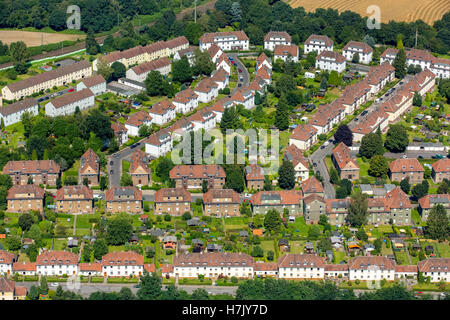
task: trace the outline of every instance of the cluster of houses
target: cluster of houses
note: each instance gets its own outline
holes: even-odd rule
[[[215,279],[222,277],[250,278],[261,277],[275,277],[281,279],[291,279],[318,280],[340,278],[351,280],[384,280],[392,281],[408,277],[417,278],[418,272],[422,273],[425,278],[430,277],[430,282],[450,282],[450,258],[433,258],[420,261],[417,265],[396,265],[395,261],[383,256],[358,256],[349,260],[348,264],[332,264],[325,258],[312,253],[302,254],[286,254],[280,257],[277,262],[268,263],[256,261],[250,256],[243,253],[221,252],[206,252],[204,253],[182,253],[174,257],[173,264],[161,266],[162,278],[196,278],[200,275]],[[17,258],[14,254],[0,250],[0,274],[7,275],[17,274],[22,275],[56,276],[71,275],[115,277],[139,277],[145,272],[155,272],[155,266],[151,264],[144,264],[144,257],[132,251],[122,252],[112,252],[103,256],[101,261],[93,263],[79,263],[79,256],[73,253],[64,251],[44,251],[39,255],[34,263],[16,262]]]

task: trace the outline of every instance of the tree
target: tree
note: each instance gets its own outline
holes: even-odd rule
[[[359,240],[367,242],[368,240],[368,236],[363,227],[359,227],[361,228],[355,233],[356,236]]]
[[[353,185],[351,181],[347,179],[342,179],[339,183],[340,187],[344,188],[346,191],[348,196],[349,195],[350,195],[352,191]]]
[[[47,281],[45,276],[42,276],[40,282],[40,287],[39,289],[41,294],[45,295],[47,294],[49,289]]]
[[[107,187],[107,183],[106,176],[102,175],[100,178],[99,184],[101,192],[102,191],[104,191]]]
[[[386,175],[388,171],[389,168],[387,159],[384,156],[380,155],[374,155],[370,160],[369,164],[370,164],[368,172],[371,176],[378,177],[382,177]]]
[[[202,193],[206,193],[208,190],[208,182],[207,180],[203,180],[202,183]]]
[[[131,175],[127,173],[123,173],[120,180],[120,185],[123,186],[133,186],[133,183]]]
[[[150,274],[145,271],[144,270],[144,274],[141,278],[141,282],[139,290],[137,292],[137,297],[141,300],[155,300],[161,295],[162,291],[162,281],[160,277],[155,273]]]
[[[39,298],[39,289],[35,286],[33,284],[30,288],[30,290],[28,294],[28,298],[31,300],[38,300]]]
[[[24,213],[19,217],[18,222],[19,225],[23,231],[28,231],[34,223],[35,222],[33,217],[32,215],[28,213]]]
[[[193,300],[209,300],[209,295],[207,291],[205,289],[201,288],[197,288],[197,289],[193,291],[192,296],[191,296]]]
[[[316,225],[312,225],[308,230],[308,234],[307,236],[309,240],[316,240],[321,236],[321,232],[319,227]]]
[[[112,78],[115,80],[122,78],[126,76],[126,66],[120,62],[116,61],[111,65],[111,67],[113,71]]]
[[[220,128],[222,133],[225,134],[228,129],[231,129],[235,130],[241,128],[242,128],[242,124],[239,119],[239,115],[235,107],[233,106],[234,107],[229,107],[225,109],[220,124]]]
[[[413,105],[416,106],[421,107],[422,105],[422,98],[420,94],[416,91],[414,94],[413,99]]]
[[[264,257],[264,250],[259,246],[257,245],[253,247],[251,254],[252,257]]]
[[[101,50],[101,49],[95,38],[95,37],[94,33],[92,29],[90,29],[87,34],[85,41],[86,51],[87,54],[92,55],[97,55]]]
[[[358,192],[352,195],[350,205],[348,210],[347,221],[351,226],[355,227],[359,227],[366,223],[368,212],[368,204],[367,195],[360,192]]]
[[[237,192],[241,194],[244,190],[245,186],[245,181],[244,177],[243,170],[240,165],[231,165],[226,168],[226,179],[225,188],[232,189]]]
[[[241,216],[251,217],[252,215],[251,207],[250,206],[249,202],[245,201],[241,204],[240,208],[240,212]]]
[[[240,22],[242,18],[242,12],[240,4],[238,1],[236,1],[232,3],[230,12],[231,14],[231,21],[234,22]]]
[[[171,159],[167,157],[164,157],[159,160],[155,171],[156,175],[166,182],[169,181],[170,177],[169,174],[171,169],[175,166]]]
[[[94,258],[97,260],[101,260],[103,256],[107,254],[109,250],[108,247],[106,240],[102,238],[99,238],[98,240],[97,238],[93,245]]]
[[[421,182],[423,183],[417,184],[412,188],[411,192],[415,199],[418,200],[428,194],[428,192],[429,186],[427,181],[425,180]]]
[[[385,144],[385,146],[389,151],[394,152],[404,152],[409,143],[408,134],[406,129],[403,125],[399,124],[391,125],[387,133]]]
[[[279,212],[273,209],[269,210],[269,212],[268,210],[264,219],[264,227],[271,233],[275,233],[279,231],[282,223],[282,220]]]
[[[305,68],[308,69],[315,66],[316,61],[317,53],[316,51],[312,51],[307,54],[307,55],[305,63]]]
[[[347,197],[348,195],[346,188],[344,188],[340,186],[336,188],[336,198],[339,199],[343,199]]]
[[[369,159],[376,155],[383,155],[385,151],[383,145],[382,136],[376,133],[370,133],[368,134],[363,136],[362,140],[361,141],[361,145],[359,151],[359,155],[360,153],[361,157],[365,157]]]
[[[190,65],[187,57],[183,56],[181,59],[172,63],[172,77],[173,81],[176,81],[182,83],[191,81],[192,79],[193,72]]]
[[[9,251],[16,251],[20,249],[22,245],[22,242],[20,237],[16,235],[9,235],[6,239],[6,246]]]
[[[329,84],[335,86],[339,86],[341,82],[339,75],[337,72],[338,71],[333,70],[332,72],[331,70],[328,80]]]
[[[194,64],[192,68],[194,75],[204,75],[209,76],[211,73],[215,68],[215,64],[213,63],[209,54],[205,49],[205,51],[201,51],[201,50],[197,48],[194,52]]]
[[[107,82],[111,81],[112,76],[114,72],[114,71],[107,61],[105,59],[102,55],[98,58],[97,65],[97,73],[101,75]]]
[[[400,187],[404,193],[409,194],[410,190],[411,187],[409,183],[409,179],[408,178],[404,178],[400,183]]]
[[[129,241],[133,230],[132,224],[126,218],[122,217],[118,217],[108,221],[106,240],[109,245],[122,245]]]
[[[271,191],[273,188],[272,182],[271,181],[269,177],[269,176],[266,175],[264,178],[264,183],[263,190],[266,191]]]
[[[287,103],[286,98],[284,95],[280,97],[276,110],[275,119],[275,125],[279,130],[283,131],[289,128],[289,109]]]
[[[344,124],[339,126],[335,134],[333,134],[337,144],[338,143],[342,142],[347,146],[351,146],[353,142],[353,134],[349,127],[346,125]]]
[[[355,53],[352,58],[352,63],[358,63],[360,62],[360,58],[359,53]]]
[[[83,247],[82,256],[84,262],[90,262],[91,258],[91,255],[93,251],[93,247],[89,244],[87,244]]]
[[[279,185],[282,189],[289,190],[293,189],[295,186],[295,170],[293,165],[291,161],[285,160],[284,160],[278,171],[279,179]]]
[[[318,242],[317,247],[321,252],[326,252],[328,250],[332,250],[332,246],[331,242],[329,238],[323,238]]]
[[[406,55],[404,49],[400,49],[397,54],[392,64],[395,69],[395,76],[400,79],[404,78],[407,72],[406,59]]]
[[[439,184],[437,191],[437,194],[448,194],[449,192],[449,183],[450,181],[446,179]]]
[[[26,63],[29,58],[30,58],[31,54],[26,45],[23,41],[17,41],[19,42],[15,42],[11,43],[9,48],[10,54],[14,62],[16,71],[20,74],[25,74],[27,71]]]
[[[160,72],[158,71],[152,70],[148,75],[145,81],[143,82],[145,83],[148,95],[153,96],[159,96],[163,94],[164,92],[164,81],[162,76]]]
[[[186,221],[191,219],[192,217],[191,213],[188,211],[186,212],[182,215],[182,220]]]

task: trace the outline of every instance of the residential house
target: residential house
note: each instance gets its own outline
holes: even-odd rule
[[[193,66],[195,61],[195,51],[196,47],[192,47],[192,46],[185,49],[180,50],[175,53],[173,57],[173,60],[176,61],[180,60],[184,57],[186,57],[187,58],[190,65],[191,66]]]
[[[217,83],[209,77],[207,77],[200,81],[197,85],[194,91],[198,96],[198,101],[203,103],[207,103],[213,100],[218,97],[218,93],[219,87]]]
[[[290,144],[286,149],[284,153],[284,159],[292,162],[295,171],[296,181],[299,183],[309,178],[309,165],[308,161],[304,155],[302,150],[301,150],[294,144]]]
[[[240,199],[239,194],[235,191],[231,189],[211,189],[203,194],[203,208],[205,216],[236,216],[240,215],[239,207],[240,203]]]
[[[324,198],[318,194],[314,193],[308,195],[303,198],[303,214],[305,218],[306,223],[312,223],[310,224],[318,223],[321,215],[326,215],[326,202]]]
[[[84,89],[89,88],[95,96],[102,94],[106,92],[106,81],[103,77],[103,76],[99,74],[97,75],[83,79],[82,81],[77,84],[77,91],[81,91]]]
[[[328,217],[328,220],[331,225],[341,225],[345,224],[349,206],[350,208],[350,200],[351,199],[348,198],[344,199],[326,199],[326,213]]]
[[[350,149],[342,141],[337,147],[333,149],[332,154],[332,161],[338,172],[341,179],[355,180],[359,179],[359,166],[356,159],[352,158]]]
[[[0,275],[9,275],[13,273],[13,264],[17,261],[18,257],[14,254],[5,250],[0,250]]]
[[[206,108],[202,108],[204,109],[199,110],[194,114],[188,118],[186,119],[191,122],[194,126],[193,130],[195,131],[203,129],[206,131],[210,130],[216,127],[216,114],[208,109]]]
[[[377,281],[378,280],[384,279],[393,281],[395,278],[395,263],[391,260],[386,257],[382,256],[360,256],[350,259],[348,264],[349,274],[349,280],[358,280],[362,281],[373,280]]]
[[[318,54],[322,53],[324,51],[333,51],[333,42],[329,37],[321,35],[310,35],[304,44],[304,53],[307,54],[310,52],[314,51]]]
[[[27,294],[27,290],[26,287],[20,286],[16,286],[16,282],[5,278],[0,278],[0,300],[6,301],[7,300],[25,300]]]
[[[88,277],[93,276],[102,276],[102,264],[99,262],[96,262],[92,263],[79,263],[78,266],[78,275]]]
[[[404,179],[407,178],[410,184],[414,184],[421,183],[424,178],[424,169],[421,163],[415,158],[408,159],[397,159],[391,162],[389,166],[389,176],[392,181],[400,182]]]
[[[351,130],[353,133],[353,143],[361,142],[363,137],[368,134],[372,133],[376,133],[379,128],[382,133],[388,126],[389,122],[389,118],[388,114],[382,111],[377,109],[375,110],[365,117],[360,119],[358,123]]]
[[[160,214],[167,213],[171,215],[182,215],[186,212],[191,212],[191,195],[186,189],[182,188],[164,188],[159,190],[155,194],[155,213]]]
[[[101,261],[102,267],[102,274],[106,277],[135,277],[143,275],[144,257],[141,255],[133,251],[111,252],[103,256]]]
[[[254,264],[254,273],[256,277],[264,278],[269,277],[271,277],[276,278],[278,274],[278,266],[276,262],[270,262],[256,261]]]
[[[170,134],[167,130],[161,130],[148,137],[145,141],[144,139],[145,145],[145,153],[155,158],[159,158],[159,157],[163,156],[172,150],[173,140]]]
[[[302,192],[298,190],[284,190],[280,191],[260,191],[251,197],[252,201],[253,213],[256,214],[266,214],[270,210],[277,210],[281,214],[283,214],[285,209],[288,210],[290,215],[301,215],[302,211]]]
[[[61,276],[65,275],[69,276],[76,275],[78,271],[78,266],[79,256],[71,252],[65,251],[44,251],[37,256],[36,263],[36,269],[37,275],[48,276]]]
[[[208,278],[218,278],[219,276],[226,277],[246,278],[250,279],[253,278],[254,270],[253,268],[254,262],[252,257],[244,253],[220,252],[208,252],[206,253],[187,253],[176,256],[173,261],[174,271],[175,276],[181,278],[198,278],[198,275],[202,275]]]
[[[36,273],[36,263],[34,262],[16,262],[13,264],[12,273],[14,274],[18,274],[23,276],[27,275],[28,276],[37,274]]]
[[[44,210],[44,190],[37,185],[33,184],[27,185],[14,185],[9,189],[7,197],[7,211],[17,213],[23,213],[31,211],[37,211],[42,214]]]
[[[213,188],[217,189],[221,189],[225,182],[226,175],[224,170],[221,166],[217,165],[176,165],[170,172],[170,178],[176,182],[176,188],[197,189],[202,189],[202,181],[207,181],[209,189]]]
[[[385,205],[386,209],[390,211],[391,215],[392,222],[397,225],[411,225],[412,221],[412,215],[411,211],[412,207],[408,196],[402,191],[400,187],[396,187],[396,188],[386,194],[385,199]]]
[[[89,186],[94,185],[99,185],[100,169],[100,160],[97,154],[90,148],[82,155],[80,162],[79,174],[80,178],[80,184],[84,184],[84,179],[87,179]]]
[[[324,191],[322,183],[314,176],[311,176],[311,177],[303,181],[302,180],[301,186],[304,197],[305,197],[312,194],[316,194],[320,196],[324,197]]]
[[[264,187],[264,169],[256,164],[249,164],[251,165],[245,167],[246,177],[245,175],[246,181],[246,185],[249,190],[262,190]]]
[[[211,45],[207,50],[210,56],[211,60],[215,63],[217,63],[219,59],[220,55],[221,57],[223,53],[224,53],[218,45],[214,43],[214,44]]]
[[[77,80],[92,76],[92,70],[90,62],[86,60],[82,60],[82,61],[66,66],[61,67],[15,82],[9,84],[2,88],[2,97],[6,100],[18,100],[39,92],[51,89],[55,86],[59,87]]]
[[[72,186],[64,186],[57,191],[56,196],[56,211],[59,212],[73,214],[92,214],[94,207],[94,196],[93,192],[94,191],[83,185],[74,185]]]
[[[314,145],[317,141],[318,134],[318,130],[314,126],[307,124],[303,124],[298,126],[293,130],[292,134],[289,139],[289,145],[294,145],[301,150],[307,150]]]
[[[338,53],[333,51],[322,51],[316,58],[316,63],[315,65],[316,69],[325,70],[330,72],[332,71],[336,71],[340,73],[344,72],[346,67],[346,62],[345,57]]]
[[[380,65],[386,62],[392,65],[393,62],[398,52],[398,49],[394,48],[388,48],[381,54],[380,59]]]
[[[107,190],[105,194],[106,206],[106,211],[111,213],[115,213],[126,212],[130,214],[143,214],[142,199],[142,191],[138,190],[136,187],[113,187]]]
[[[0,123],[4,122],[3,123],[5,127],[12,125],[16,123],[21,122],[21,118],[24,113],[28,112],[32,114],[32,116],[38,116],[38,108],[39,110],[38,104],[36,100],[32,98],[26,98],[26,99],[7,105],[1,106],[0,102]]]
[[[133,185],[146,186],[151,185],[152,181],[152,176],[151,171],[148,165],[148,161],[146,153],[141,150],[137,150],[132,154],[130,164],[129,172],[133,181]]]
[[[448,216],[450,216],[450,195],[448,194],[428,194],[418,200],[419,204],[418,210],[421,215],[422,219],[422,221],[427,221],[428,219],[429,214],[432,208],[440,204],[444,207],[446,211]]]
[[[292,41],[291,37],[287,32],[283,31],[284,32],[274,31],[270,31],[265,35],[264,40],[264,48],[265,50],[274,51],[275,47],[281,45],[291,45],[291,41]]]
[[[129,116],[128,120],[125,123],[125,127],[127,130],[128,136],[139,136],[139,129],[143,126],[150,126],[152,123],[153,118],[151,117],[149,113],[144,110],[141,110]]]
[[[121,123],[117,121],[115,122],[111,122],[111,127],[113,130],[116,137],[118,141],[119,145],[123,145],[124,143],[128,142],[128,129]]]
[[[174,98],[173,97],[172,103],[175,107],[175,112],[185,114],[190,112],[194,110],[194,109],[198,107],[198,96],[192,89],[188,88],[184,90],[177,93]]]
[[[440,159],[432,164],[432,170],[431,177],[434,183],[437,184],[441,183],[444,179],[449,179],[450,181],[450,159]]]
[[[422,273],[425,278],[430,277],[430,282],[439,282],[443,281],[448,283],[450,280],[450,258],[428,258],[430,259],[423,260],[418,262],[418,271]]]
[[[368,45],[369,44],[363,42],[359,42],[351,40],[346,45],[343,49],[343,55],[347,60],[348,61],[352,61],[355,54],[358,54],[359,58],[357,62],[360,63],[368,64],[372,61],[373,49],[373,48]]]
[[[264,52],[260,54],[256,60],[255,67],[255,71],[256,71],[264,65],[265,66],[269,69],[272,69],[272,65],[270,60]]]
[[[324,278],[325,264],[325,259],[321,257],[314,254],[287,254],[282,256],[278,260],[278,275],[280,279],[293,279],[316,280]]]
[[[225,32],[205,33],[200,37],[199,42],[199,46],[202,51],[209,49],[214,43],[223,51],[238,50],[246,51],[249,50],[249,39],[245,33],[245,32],[240,30],[240,31]]]
[[[152,119],[152,123],[154,123],[158,125],[163,125],[171,121],[176,118],[176,113],[175,111],[176,107],[167,99],[164,100],[153,105],[149,111],[149,114]]]
[[[346,264],[326,264],[325,267],[324,274],[325,278],[334,279],[344,278],[348,278],[348,272],[349,274],[348,265]]]
[[[298,62],[299,56],[299,50],[298,46],[294,45],[276,45],[274,49],[274,61],[276,61],[279,59],[285,62],[290,61],[294,62]]]
[[[3,173],[11,176],[14,185],[26,185],[31,178],[33,183],[33,184],[40,185],[40,184],[47,185],[56,186],[56,181],[60,176],[60,167],[55,161],[51,160],[23,160],[19,161],[9,161],[3,168]]]
[[[126,71],[126,78],[143,83],[151,71],[156,71],[160,73],[164,76],[167,76],[171,71],[171,61],[166,57],[163,58],[143,63],[131,68]]]
[[[211,79],[218,85],[218,90],[221,90],[228,86],[229,82],[229,73],[222,68],[218,68],[218,69],[213,71],[211,75]]]
[[[62,116],[74,114],[77,110],[82,111],[89,108],[94,107],[95,103],[94,93],[88,88],[68,94],[64,95],[55,99],[51,101],[45,105],[45,114],[51,117]]]

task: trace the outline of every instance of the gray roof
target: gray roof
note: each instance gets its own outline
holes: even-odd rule
[[[261,198],[261,201],[273,200],[277,200],[281,201],[281,197],[280,194],[270,193],[272,194],[262,194],[260,198]]]
[[[203,240],[199,239],[193,239],[191,242],[191,244],[197,244],[202,245],[204,244]]]
[[[165,234],[165,231],[161,229],[152,229],[151,231],[150,229],[150,234],[154,236],[161,236]]]
[[[435,143],[429,142],[411,142],[410,141],[409,146],[429,147],[443,147],[443,144],[439,142]]]
[[[13,104],[5,105],[2,107],[0,107],[0,114],[4,116],[5,117],[10,115],[27,109],[34,106],[37,106],[38,104],[36,100],[32,98],[28,98],[14,103]]]
[[[311,242],[306,242],[305,247],[305,248],[309,249],[313,249],[314,247],[313,248],[313,243]]]
[[[243,230],[241,231],[240,231],[239,235],[242,236],[248,236],[248,231]]]
[[[177,237],[175,236],[166,236],[163,238],[163,242],[177,242]]]
[[[443,204],[448,203],[450,202],[448,198],[446,197],[430,197],[429,199],[430,203],[437,204]]]
[[[369,184],[360,184],[359,187],[362,192],[371,192],[372,190],[372,186]]]
[[[124,188],[116,188],[114,191],[114,196],[129,196],[134,197],[134,189]]]
[[[348,208],[350,204],[348,201],[340,200],[338,201],[332,202],[331,204],[332,208]]]

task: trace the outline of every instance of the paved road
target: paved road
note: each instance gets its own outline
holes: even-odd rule
[[[146,145],[142,142],[146,139],[144,137],[141,141],[136,143],[132,149],[132,147],[128,147],[108,157],[108,161],[107,170],[109,178],[109,187],[116,186],[120,186],[120,181],[122,169],[122,160],[129,159],[132,153]]]
[[[347,61],[347,64],[357,70],[358,72],[363,73],[368,73],[370,69],[370,66],[362,64],[358,64],[350,62]]]
[[[239,60],[238,55],[240,54],[236,53],[228,53],[227,55],[230,57],[232,57],[236,63],[236,67],[238,70],[240,69],[242,70],[241,74],[239,71],[238,73],[238,83],[240,82],[242,83],[242,87],[245,87],[249,85],[250,81],[250,75],[248,71],[245,67],[243,63]],[[240,87],[236,86],[232,92],[233,93]],[[240,76],[241,77],[243,78],[241,82],[240,80]]]
[[[310,159],[314,166],[314,162],[318,165],[314,169],[314,171],[319,171],[321,175],[324,179],[324,191],[326,198],[335,198],[335,191],[333,185],[330,183],[329,174],[325,164],[324,159],[327,155],[331,155],[335,144],[330,143],[326,148],[320,148],[310,156]],[[404,80],[396,84],[392,89],[390,93],[386,92],[381,98],[378,102],[374,103],[364,111],[365,115],[363,116],[360,115],[348,123],[349,128],[353,129],[352,128],[356,126],[358,122],[367,117],[380,106],[383,102],[387,100],[394,95],[397,90],[403,86],[408,78],[405,78]],[[392,157],[397,157],[399,158],[403,156],[403,154],[392,154]],[[411,156],[408,153],[408,157],[414,157],[413,156],[415,152],[411,152]],[[432,155],[436,154],[436,152],[433,152]],[[352,152],[355,154],[358,152]]]

